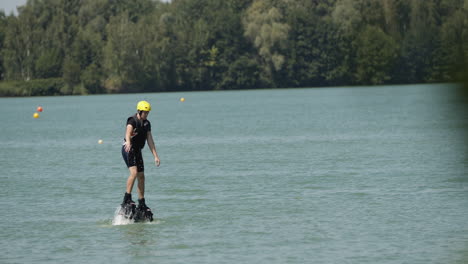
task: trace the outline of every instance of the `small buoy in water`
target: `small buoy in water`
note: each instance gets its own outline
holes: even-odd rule
[[[180,102],[184,102],[185,100],[185,98],[183,96],[181,99],[180,97]]]
[[[33,114],[33,118],[37,118],[35,119],[39,118],[39,114],[37,112]]]
[[[101,138],[99,141],[98,139],[98,144],[103,144],[103,140]]]
[[[44,109],[40,106],[38,106],[37,109],[38,112],[42,112],[43,110]]]

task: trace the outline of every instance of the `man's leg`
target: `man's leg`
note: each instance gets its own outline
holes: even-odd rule
[[[144,172],[139,172],[137,173],[138,183],[137,188],[139,199],[144,199],[145,185],[145,177]]]
[[[138,172],[137,176],[138,182],[137,189],[139,198],[138,201],[138,206],[136,210],[136,216],[135,220],[138,221],[153,221],[153,214],[151,211],[151,209],[146,206],[144,195],[145,189],[145,176],[143,170],[142,172]]]
[[[132,199],[131,194],[133,187],[135,181],[137,177],[137,167],[135,166],[131,166],[133,167],[129,167],[129,176],[127,180],[126,192],[124,196],[123,203],[121,204],[122,210],[121,208],[120,214],[124,215],[127,218],[132,219],[132,218],[135,213],[135,204]]]
[[[127,181],[126,190],[127,193],[131,194],[134,184],[134,183],[136,179],[138,174],[137,170],[137,166],[131,166],[133,167],[129,167],[129,173],[130,173]]]

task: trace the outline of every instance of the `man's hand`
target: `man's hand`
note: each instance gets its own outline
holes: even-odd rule
[[[125,151],[128,153],[130,151],[131,147],[131,143],[129,142],[125,142]]]
[[[155,157],[155,162],[156,166],[158,166],[159,168],[160,164],[160,160],[158,156]]]

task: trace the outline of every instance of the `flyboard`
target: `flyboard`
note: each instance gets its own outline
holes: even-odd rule
[[[134,202],[128,202],[126,203],[122,203],[120,207],[116,211],[114,218],[112,222],[113,225],[123,225],[127,224],[136,223],[153,222],[153,214],[150,208],[146,206],[138,206],[138,208]]]

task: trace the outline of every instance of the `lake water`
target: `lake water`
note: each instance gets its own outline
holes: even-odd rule
[[[309,89],[166,93],[62,97],[0,98],[1,147],[0,204],[1,263],[422,263],[468,263],[468,200],[467,149],[464,138],[468,122],[453,85],[430,85]],[[146,172],[146,201],[155,213],[155,221],[147,224],[111,225],[115,211],[123,197],[128,171],[122,160],[120,150],[127,117],[134,113],[138,100],[149,100],[154,108],[149,116],[162,166],[157,168],[148,149],[144,149]],[[44,109],[37,120],[31,117],[40,104]]]

